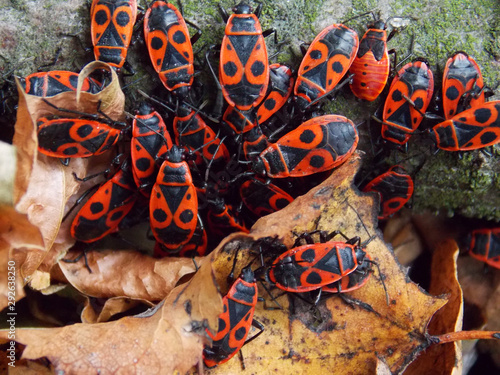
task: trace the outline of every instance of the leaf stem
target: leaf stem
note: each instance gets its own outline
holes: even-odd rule
[[[486,339],[500,339],[500,331],[457,331],[459,332],[454,332],[436,336],[430,336],[429,338],[432,343],[437,344],[443,344],[463,340]]]

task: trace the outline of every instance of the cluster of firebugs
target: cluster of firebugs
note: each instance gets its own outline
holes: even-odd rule
[[[144,14],[144,37],[154,69],[172,99],[167,103],[150,98],[139,105],[131,125],[116,123],[100,115],[39,118],[38,123],[39,152],[63,160],[100,154],[113,149],[125,139],[130,140],[130,152],[113,176],[95,189],[73,219],[71,233],[76,240],[90,244],[120,229],[122,221],[130,212],[149,212],[150,229],[156,241],[155,256],[201,256],[207,254],[208,238],[220,239],[232,232],[248,232],[247,216],[258,218],[283,208],[295,199],[286,189],[302,192],[321,181],[333,169],[349,158],[358,145],[358,131],[352,121],[341,115],[321,115],[305,120],[322,102],[347,83],[357,98],[373,101],[385,90],[391,68],[387,44],[386,25],[380,20],[374,21],[360,40],[356,32],[342,24],[333,24],[322,30],[311,43],[295,75],[285,64],[269,64],[265,39],[272,31],[262,31],[258,18],[263,4],[255,9],[243,2],[235,6],[231,15],[220,9],[227,28],[220,47],[219,69],[213,78],[225,101],[226,111],[214,120],[216,109],[209,116],[191,100],[194,70],[192,43],[198,38],[199,32],[192,37],[180,12],[173,4],[154,0]],[[252,317],[257,300],[256,273],[274,287],[292,293],[319,291],[334,293],[348,292],[365,284],[371,272],[372,261],[359,237],[349,239],[339,232],[320,233],[321,244],[315,244],[309,233],[301,234],[291,250],[273,240],[267,243],[273,258],[255,272],[247,265],[224,298],[224,311],[219,318],[219,331],[215,334],[206,330],[214,344],[204,350],[204,364],[210,367],[223,363],[236,354],[245,342],[252,323],[262,328]],[[485,101],[485,89],[479,66],[464,52],[457,52],[446,61],[442,87],[442,110],[445,116],[427,132],[438,148],[449,151],[469,151],[496,144],[500,136],[500,101]],[[397,147],[404,146],[425,117],[434,91],[433,73],[424,59],[418,58],[398,70],[390,85],[381,116],[381,138]],[[137,15],[137,0],[93,0],[91,10],[91,31],[95,57],[119,70],[123,68]],[[365,185],[363,191],[378,192],[381,203],[379,219],[387,218],[406,204],[413,193],[412,176],[397,164]],[[27,93],[45,97],[50,105],[50,97],[64,91],[75,90],[79,74],[63,71],[51,71],[29,75],[23,81]],[[500,266],[500,229],[473,231],[469,240],[472,255],[496,267]],[[172,117],[173,140],[163,119],[153,106],[167,108]],[[96,78],[86,78],[82,90],[97,94],[103,86]],[[231,164],[240,168],[215,181],[211,176]],[[345,241],[332,241],[338,235],[344,236]],[[216,50],[207,52],[207,62]]]

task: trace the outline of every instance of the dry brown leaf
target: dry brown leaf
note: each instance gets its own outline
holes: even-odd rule
[[[208,324],[215,326],[218,314],[222,311],[222,302],[216,287],[210,262],[202,266],[189,283],[178,287],[158,306],[151,311],[140,316],[123,318],[114,322],[91,324],[77,324],[61,328],[43,329],[17,329],[16,340],[26,346],[22,359],[36,359],[46,356],[54,366],[57,373],[98,373],[102,374],[127,373],[168,374],[175,372],[185,373],[200,360],[203,346],[206,342],[205,328]],[[0,337],[6,336],[0,332]]]
[[[19,375],[49,375],[53,374],[53,372],[49,365],[45,364],[43,360],[37,361],[20,360],[16,359],[15,360],[16,356],[11,357],[10,352],[10,346],[7,350],[7,355],[2,355],[0,358],[0,374]],[[16,353],[21,354],[21,350],[17,347]]]
[[[9,255],[9,246],[0,236],[0,266],[4,271],[0,273],[0,310],[5,309],[9,304],[11,305],[24,297],[23,282],[19,270],[13,262],[12,264],[12,259]],[[2,211],[0,208],[0,216],[2,215]]]
[[[42,237],[38,228],[29,222],[27,216],[17,211],[12,206],[2,205],[0,208],[0,235],[9,245],[10,249],[21,249],[30,247],[34,249],[43,251],[44,250]]]
[[[289,247],[294,243],[293,232],[298,233],[319,229],[327,231],[340,230],[349,237],[359,236],[366,241],[370,235],[378,235],[367,247],[367,251],[378,264],[385,279],[390,305],[386,304],[386,296],[377,271],[364,287],[349,295],[354,298],[372,307],[373,311],[347,305],[339,298],[334,296],[318,306],[324,320],[318,324],[310,305],[295,301],[295,315],[288,314],[289,305],[286,295],[278,299],[284,310],[266,310],[259,302],[254,317],[265,325],[265,330],[260,337],[242,348],[248,373],[285,373],[289,374],[318,373],[342,368],[342,373],[363,374],[374,373],[379,360],[385,361],[394,373],[400,373],[414,358],[426,341],[426,328],[434,312],[444,305],[446,300],[428,295],[411,282],[381,238],[381,234],[375,229],[377,212],[373,197],[359,193],[353,186],[353,179],[359,164],[359,157],[354,156],[336,171],[325,182],[277,213],[261,218],[254,226],[250,234],[254,239],[277,236]],[[218,367],[207,371],[211,374],[237,373],[241,371],[240,361],[234,359]],[[259,294],[269,300],[264,290],[260,289]],[[369,233],[365,231],[361,219]]]
[[[500,331],[500,319],[499,315],[500,307],[500,286],[499,284],[492,294],[486,306],[486,312],[487,322],[485,330],[496,330]],[[482,350],[490,353],[491,357],[496,364],[496,365],[500,367],[500,345],[498,340],[482,340],[485,342],[480,342],[479,344]],[[496,272],[498,278],[500,278],[500,272],[497,270],[491,270],[491,272]]]
[[[38,230],[32,225],[28,221],[25,215],[19,213],[13,208],[14,200],[14,184],[16,177],[16,169],[17,159],[15,147],[2,142],[0,142],[0,156],[1,160],[0,165],[0,267],[5,271],[0,273],[0,310],[3,310],[9,303],[12,304],[25,296],[23,288],[24,283],[20,267],[21,263],[16,260],[12,251],[13,247],[22,247],[25,242],[23,231],[31,237],[33,243],[37,243],[38,248],[42,248],[41,237]]]
[[[19,212],[27,214],[29,221],[39,229],[43,237],[45,249],[50,249],[58,233],[65,205],[64,196],[65,179],[64,176],[64,168],[60,162],[54,163],[54,159],[41,155],[39,159],[35,164],[30,177],[30,182],[27,192],[21,198],[15,207]]]
[[[64,167],[58,159],[39,154],[37,149],[36,124],[40,117],[53,115],[56,110],[44,102],[43,98],[26,94],[20,84],[16,82],[19,95],[19,102],[13,142],[17,149],[17,170],[13,195],[16,211],[20,218],[11,223],[6,240],[12,249],[11,254],[25,283],[30,281],[31,275],[38,270],[42,272],[32,285],[33,289],[42,289],[47,283],[38,283],[37,281],[46,279],[52,267],[74,242],[69,233],[70,220],[60,226],[68,199],[78,191],[80,183],[74,179],[72,173],[82,176],[86,175],[88,159],[77,158],[72,160],[69,167]],[[118,79],[114,71],[108,65],[107,69],[112,77],[111,83],[99,93],[85,98],[85,104],[77,106],[76,100],[77,92],[65,92],[48,99],[53,105],[70,110],[80,110],[93,114],[101,100],[101,110],[116,119],[123,118],[124,96],[121,91]],[[94,65],[85,68],[85,74],[90,74],[91,70],[106,68],[100,64]],[[60,112],[60,116],[73,117],[66,113]],[[27,219],[21,219],[23,214]]]
[[[160,301],[168,295],[184,275],[195,272],[195,267],[193,261],[187,258],[171,258],[155,259],[149,256],[134,251],[118,250],[87,251],[88,263],[92,273],[86,268],[83,259],[75,263],[60,262],[59,265],[67,281],[83,294],[98,298],[124,297],[154,301]],[[67,259],[73,259],[80,255],[80,252],[72,251],[67,254]],[[201,260],[197,259],[197,264],[201,264]]]
[[[409,266],[423,251],[423,246],[419,236],[411,220],[412,216],[410,210],[404,210],[396,215],[388,219],[384,228],[384,240],[392,245],[394,253],[399,263],[405,266]]]
[[[412,221],[418,230],[422,235],[421,239],[424,243],[427,249],[434,249],[446,238],[458,238],[462,235],[463,228],[455,223],[450,221],[448,217],[444,213],[434,214],[428,212],[421,214],[412,214]]]
[[[447,240],[439,244],[434,251],[433,256],[431,270],[431,280],[429,291],[432,295],[437,295],[445,293],[449,294],[448,301],[433,317],[428,327],[429,334],[434,335],[439,335],[451,332],[456,332],[462,330],[463,312],[463,301],[462,290],[457,278],[457,260],[459,249],[455,241],[451,240]],[[426,373],[453,374],[462,374],[462,357],[461,342],[455,342],[441,345],[434,345],[430,347],[417,358],[405,371],[405,375]]]
[[[39,363],[44,361],[34,362],[36,361],[18,360],[14,368],[9,368],[9,375],[53,375],[53,369],[45,364]]]
[[[14,297],[14,301],[17,301],[24,297],[24,292],[23,287],[25,283],[23,277],[23,271],[21,267],[23,263],[16,255],[13,251],[12,243],[23,242],[20,233],[20,228],[24,228],[26,232],[32,234],[35,241],[38,235],[38,239],[41,247],[41,238],[37,229],[28,222],[26,216],[18,213],[13,207],[6,205],[0,205],[0,266],[4,271],[0,273],[0,310],[3,310],[8,304],[9,300],[9,296]],[[8,283],[10,277],[15,276],[14,285]],[[13,270],[9,269],[9,265],[15,267],[15,271],[12,275]]]
[[[79,74],[78,87],[76,94],[76,101],[78,104],[78,110],[80,111],[94,113],[96,108],[98,108],[113,120],[116,121],[120,121],[124,119],[124,109],[125,97],[120,86],[119,80],[114,69],[109,65],[100,61],[93,61],[85,66]],[[94,72],[100,70],[105,70],[111,75],[111,81],[103,90],[96,94],[92,94],[81,90],[84,80]]]
[[[485,269],[485,264],[482,262],[467,255],[465,255],[458,258],[458,277],[463,290],[464,298],[467,302],[478,307],[485,312],[486,306],[496,289],[500,287],[500,272],[494,269]]]
[[[17,156],[16,170],[15,187],[13,192],[14,196],[14,203],[17,203],[26,192],[28,188],[30,175],[37,155],[37,140],[35,128],[32,118],[28,109],[27,97],[24,92],[16,77],[16,83],[19,95],[18,106],[18,110],[16,116],[15,133],[13,139],[13,145],[16,146]]]
[[[87,296],[87,300],[81,314],[81,319],[83,323],[100,323],[109,321],[114,315],[127,311],[143,303],[152,307],[153,304],[145,300],[134,300],[129,298],[117,297],[107,299],[102,306],[92,302]]]
[[[459,274],[459,280],[462,287],[465,301],[477,309],[473,323],[475,329],[494,330],[500,330],[500,320],[499,316],[500,306],[500,271],[490,267],[486,268],[484,263],[467,255],[458,258]],[[479,350],[490,353],[491,358],[500,366],[500,346],[497,340],[483,340],[477,343]]]

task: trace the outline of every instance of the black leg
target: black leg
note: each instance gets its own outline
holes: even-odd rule
[[[88,263],[87,254],[86,256],[87,249],[83,249],[81,254],[72,260],[70,259],[62,259],[63,262],[68,263],[77,263],[82,257],[84,258],[85,266],[89,272],[90,273],[92,273],[92,271]]]

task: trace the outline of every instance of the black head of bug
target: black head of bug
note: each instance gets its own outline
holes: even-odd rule
[[[249,5],[243,2],[241,2],[233,8],[233,12],[236,14],[250,14],[253,12],[253,8]]]

